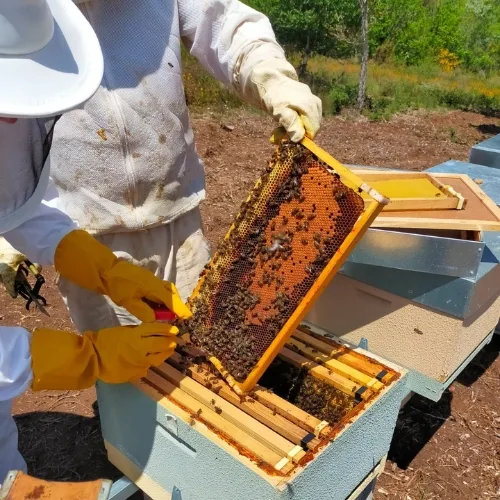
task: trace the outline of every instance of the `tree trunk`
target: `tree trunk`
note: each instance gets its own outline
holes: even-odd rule
[[[358,107],[359,111],[362,111],[365,105],[366,95],[366,89],[368,65],[369,48],[368,35],[368,0],[359,0],[361,11],[361,65],[360,78],[358,92]]]
[[[301,62],[299,66],[298,73],[299,78],[302,79],[304,78],[307,72],[307,69],[308,61],[310,57],[311,53],[310,44],[310,37],[311,36],[307,35],[306,47],[305,47]]]

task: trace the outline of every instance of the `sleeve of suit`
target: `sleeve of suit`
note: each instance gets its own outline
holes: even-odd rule
[[[182,40],[192,55],[196,57],[207,71],[220,81],[241,93],[239,77],[240,71],[245,69],[245,61],[252,53],[252,66],[260,60],[274,58],[285,60],[284,51],[277,42],[269,19],[263,14],[251,8],[237,0],[179,0],[178,5]]]
[[[16,228],[2,235],[16,249],[26,255],[29,259],[42,265],[52,265],[56,248],[63,237],[75,228],[73,221],[65,214],[56,208],[57,204],[57,194],[53,192],[48,192],[44,200],[33,214],[31,218]],[[14,327],[0,326],[0,401],[8,400],[18,396],[30,387],[33,379],[31,349],[31,333],[21,327]]]
[[[77,227],[71,218],[57,208],[56,199],[46,197],[33,214],[31,218],[16,228],[3,234],[6,241],[18,251],[28,257],[28,259],[43,266],[54,265],[54,259],[55,251],[62,238]]]
[[[0,401],[4,401],[12,399],[18,396],[29,388],[33,379],[31,353],[30,347],[31,335],[28,331],[20,327],[2,327],[0,329]]]

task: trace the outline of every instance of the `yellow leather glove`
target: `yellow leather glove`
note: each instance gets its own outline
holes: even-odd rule
[[[76,230],[67,234],[61,241],[56,249],[54,262],[55,268],[63,277],[84,288],[108,296],[118,305],[123,307],[143,322],[153,322],[155,318],[153,309],[141,300],[147,299],[153,302],[165,305],[181,319],[187,319],[191,317],[191,312],[183,302],[175,286],[171,283],[160,280],[150,271],[125,261],[120,261],[108,248],[97,241],[86,231]]]
[[[26,256],[20,253],[11,246],[4,238],[0,237],[0,282],[5,286],[6,290],[12,298],[17,298],[17,293],[15,289],[15,281],[19,267],[27,258]],[[40,272],[42,268],[39,265],[35,264],[35,266]]]
[[[104,329],[97,332],[87,332],[82,336],[70,332],[45,329],[34,330],[31,347],[33,377],[32,390],[80,390],[93,386],[98,379],[108,383],[124,383],[145,376],[150,366],[157,366],[172,354],[175,348],[178,329],[168,324],[158,323],[152,323],[136,326],[127,326]]]

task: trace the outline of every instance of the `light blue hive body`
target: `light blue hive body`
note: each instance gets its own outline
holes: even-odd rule
[[[218,438],[214,440],[207,438],[180,418],[176,412],[167,410],[133,384],[114,385],[98,384],[99,407],[103,434],[106,443],[110,444],[162,489],[167,500],[174,493],[175,500],[344,500],[387,454],[402,400],[406,393],[405,382],[406,371],[402,370],[403,376],[388,388],[351,423],[322,451],[308,465],[278,487],[267,480],[217,444]]]
[[[470,151],[469,158],[470,163],[474,164],[483,165],[491,168],[500,169],[500,134],[493,137],[474,146]]]

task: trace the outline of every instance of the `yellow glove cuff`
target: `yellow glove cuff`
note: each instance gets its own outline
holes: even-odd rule
[[[191,312],[183,302],[175,286],[171,283],[162,281],[149,271],[126,261],[121,261],[105,246],[100,243],[85,231],[75,230],[66,235],[59,244],[55,253],[55,268],[65,278],[82,287],[100,294],[109,296],[116,304],[124,307],[132,314],[144,322],[152,322],[156,319],[153,309],[142,300],[145,299],[165,305],[181,319],[187,319],[191,316]]]
[[[88,233],[82,230],[74,230],[67,234],[61,241],[56,249],[54,261],[55,270],[65,278],[86,289],[94,291],[103,295],[107,295],[106,287],[102,279],[103,274],[117,263],[118,259],[110,249],[100,243]]]
[[[99,370],[98,358],[91,340],[86,336],[80,336],[71,332],[42,329],[37,329],[33,334],[31,345],[33,379],[32,390],[79,390],[88,388],[93,386],[98,378]]]
[[[87,332],[82,336],[70,332],[44,329],[37,329],[33,334],[31,347],[33,378],[32,390],[80,390],[93,386],[97,379],[110,383],[122,383],[139,379],[145,375],[150,366],[157,366],[172,354],[176,346],[176,337],[178,329],[169,324],[157,323],[150,323],[129,327],[121,326],[104,329],[97,332]]]

